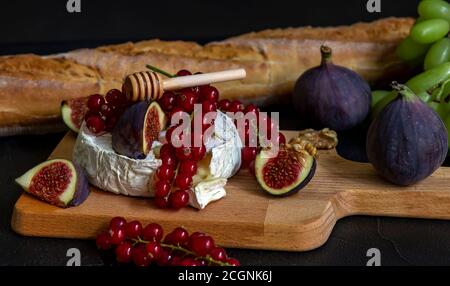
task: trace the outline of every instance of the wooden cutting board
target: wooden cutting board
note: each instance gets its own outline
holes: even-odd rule
[[[260,190],[256,181],[247,171],[242,171],[231,179],[226,187],[227,197],[208,206],[205,210],[199,211],[192,208],[186,208],[179,211],[156,209],[150,199],[132,198],[109,193],[93,188],[89,198],[80,206],[67,209],[61,209],[42,202],[26,194],[21,195],[15,206],[12,219],[12,227],[18,233],[29,236],[61,237],[66,238],[92,238],[105,227],[112,216],[122,216],[128,219],[138,219],[144,223],[157,222],[168,230],[181,225],[192,231],[200,230],[212,234],[220,246],[231,247],[274,250],[303,251],[317,248],[326,242],[337,220],[343,217],[357,214],[363,215],[445,219],[450,219],[450,168],[442,167],[426,180],[411,187],[399,187],[386,182],[376,174],[370,164],[352,162],[339,157],[334,150],[330,151],[320,151],[316,175],[307,187],[297,194],[284,198],[275,198],[267,195]],[[74,133],[68,133],[53,152],[51,158],[71,158],[72,150],[76,137]],[[296,132],[284,132],[287,138],[294,136]]]

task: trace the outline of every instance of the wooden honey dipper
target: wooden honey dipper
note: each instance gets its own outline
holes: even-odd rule
[[[133,101],[154,100],[158,100],[165,91],[178,90],[184,88],[204,85],[214,83],[236,80],[245,78],[246,74],[245,69],[234,69],[223,71],[215,72],[185,76],[175,77],[163,79],[160,74],[152,71],[144,71],[131,74],[126,77],[122,87],[122,90],[129,100]]]

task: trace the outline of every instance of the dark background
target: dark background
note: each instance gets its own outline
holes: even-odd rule
[[[138,1],[134,0],[106,1],[81,0],[82,12],[70,14],[66,11],[66,1],[17,1],[0,1],[0,54],[10,54],[32,52],[45,54],[101,44],[153,38],[192,40],[203,42],[220,39],[246,32],[267,28],[309,25],[315,26],[349,24],[357,21],[372,20],[389,16],[415,16],[418,0],[382,0],[382,13],[369,14],[366,9],[366,0],[264,1],[209,1],[205,0],[189,1]],[[299,253],[228,249],[229,253],[237,258],[245,265],[365,265],[368,259],[366,255],[368,248],[380,248],[382,265],[450,265],[450,223],[445,221],[371,217],[350,217],[339,221],[326,244],[317,250]],[[93,241],[21,237],[11,230],[10,222],[13,205],[22,192],[12,181],[33,166],[46,159],[64,134],[59,133],[45,136],[20,136],[0,139],[0,265],[66,265],[66,250],[73,247],[80,248],[83,265],[109,265],[114,263],[110,255],[104,255],[97,251]],[[295,113],[287,106],[275,106],[268,110],[281,111],[281,129],[296,129]]]
[[[33,1],[18,0],[0,1],[0,44],[11,53],[17,51],[18,44],[21,51],[36,52],[27,44],[45,43],[50,50],[64,49],[64,45],[57,46],[53,44],[91,44],[155,38],[167,39],[192,40],[203,42],[220,39],[251,31],[269,28],[309,25],[320,26],[349,24],[359,21],[368,21],[390,16],[415,16],[418,0],[381,0],[381,13],[368,13],[366,7],[367,0],[317,0],[313,1],[287,0],[224,0],[220,1],[206,0],[172,0],[158,1],[118,0],[114,1],[98,0],[81,0],[81,13],[67,13],[66,8],[66,0],[39,0]],[[8,49],[13,46],[16,50]]]

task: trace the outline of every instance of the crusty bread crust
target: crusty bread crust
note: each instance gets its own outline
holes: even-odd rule
[[[27,132],[29,126],[50,125],[60,119],[60,102],[65,99],[85,96],[98,92],[103,93],[112,88],[120,88],[124,77],[131,73],[144,70],[145,64],[151,64],[173,73],[180,69],[187,68],[193,71],[208,72],[236,68],[246,68],[247,78],[239,81],[217,84],[223,98],[237,99],[262,105],[285,100],[290,93],[296,80],[306,69],[318,65],[320,61],[319,45],[326,44],[333,48],[334,62],[353,69],[372,82],[382,78],[391,71],[402,69],[403,65],[395,55],[394,51],[399,42],[408,35],[414,20],[407,18],[388,18],[370,23],[360,23],[349,26],[322,28],[309,27],[268,30],[246,34],[203,46],[193,42],[152,40],[99,47],[95,49],[82,49],[46,57],[31,55],[5,56],[0,58],[0,130],[5,134],[12,134],[7,130],[21,130]]]

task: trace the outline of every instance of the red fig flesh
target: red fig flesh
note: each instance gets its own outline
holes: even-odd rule
[[[23,175],[15,180],[25,191],[50,204],[60,207],[68,207],[78,205],[85,201],[88,196],[89,192],[88,182],[83,169],[77,165],[65,159],[54,159],[42,163],[29,170]]]
[[[87,105],[88,96],[83,98],[78,98],[66,100],[62,102],[61,108],[61,112],[64,123],[72,130],[78,133],[85,116],[88,110]]]
[[[312,156],[305,150],[299,152],[289,147],[281,146],[278,154],[274,157],[270,155],[271,150],[262,150],[257,156],[255,162],[255,174],[258,182],[264,191],[275,196],[286,196],[294,194],[306,186],[313,177],[315,173],[316,165],[315,158]]]
[[[157,102],[152,102],[150,105],[144,101],[135,104],[128,108],[120,117],[112,132],[112,146],[116,153],[135,159],[143,159],[150,152],[153,142],[158,139],[160,133],[165,127],[167,120],[165,114],[162,110]]]

